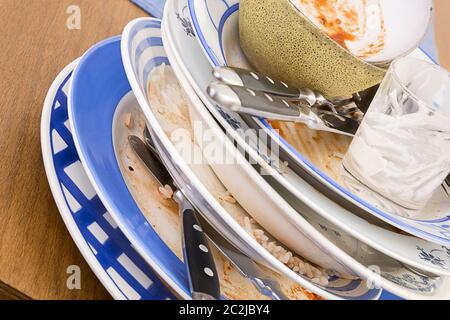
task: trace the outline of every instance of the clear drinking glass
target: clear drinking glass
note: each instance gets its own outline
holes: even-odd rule
[[[435,190],[439,187],[450,172],[450,90],[449,73],[440,67],[424,61],[410,58],[402,58],[393,62],[358,131],[343,161],[343,179],[350,190],[372,204],[386,211],[408,217],[417,217]]]

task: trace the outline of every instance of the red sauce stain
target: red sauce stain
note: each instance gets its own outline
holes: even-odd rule
[[[357,39],[355,35],[344,30],[342,25],[342,21],[337,17],[338,14],[335,5],[334,6],[335,1],[329,0],[314,0],[314,6],[316,10],[319,15],[319,20],[326,29],[329,36],[341,46],[347,49],[346,41],[353,41]],[[353,10],[344,10],[344,15],[347,20],[357,22],[358,20],[358,14]]]
[[[355,36],[349,33],[345,32],[339,32],[331,35],[330,36],[333,40],[343,47],[347,49],[346,41],[353,41],[356,39]]]
[[[322,28],[327,34],[331,38],[342,47],[348,50],[348,42],[356,41],[366,34],[367,30],[367,19],[366,12],[358,13],[354,5],[352,6],[350,1],[322,0],[298,0],[298,3],[305,9],[304,13],[308,16],[313,15]],[[363,52],[359,52],[358,56],[365,58],[378,54],[384,49],[384,21],[380,16],[381,24],[380,28],[382,31],[378,37],[371,43],[367,47]],[[367,0],[361,0],[363,9],[367,7]]]

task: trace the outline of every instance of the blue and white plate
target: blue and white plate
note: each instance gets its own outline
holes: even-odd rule
[[[136,250],[165,282],[180,296],[185,299],[190,299],[188,280],[183,263],[162,240],[145,218],[135,202],[125,183],[114,153],[112,127],[115,110],[122,100],[131,90],[122,63],[120,51],[120,44],[121,38],[117,36],[103,41],[94,46],[85,53],[73,73],[68,102],[69,123],[72,130],[73,141],[88,178],[99,198],[115,222],[132,244]]]
[[[339,184],[309,161],[276,132],[265,119],[254,119],[255,123],[266,132],[271,139],[281,146],[280,156],[289,162],[289,166],[295,170],[297,174],[325,195],[353,213],[363,217],[368,213],[406,232],[423,239],[445,246],[450,246],[450,200],[443,188],[439,189],[430,203],[429,207],[424,210],[424,216],[430,217],[423,220],[416,220],[401,217],[379,209],[355,195]],[[241,51],[238,39],[238,22],[239,0],[212,1],[208,0],[187,0],[193,30],[206,56],[213,66],[225,65],[230,61],[242,61],[244,56]],[[412,56],[430,60],[422,50],[416,50]],[[330,219],[334,219],[333,212],[329,212]],[[444,246],[443,250],[448,250]]]
[[[65,68],[57,77],[49,90],[44,105],[41,121],[41,141],[43,157],[48,180],[55,200],[61,215],[72,237],[83,256],[93,271],[114,299],[146,300],[151,299],[162,300],[176,298],[166,288],[146,262],[136,251],[118,227],[102,203],[88,179],[76,151],[68,120],[67,105],[67,96],[73,70],[79,62],[76,60]]]

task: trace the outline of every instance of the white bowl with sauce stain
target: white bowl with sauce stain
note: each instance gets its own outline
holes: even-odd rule
[[[306,87],[320,91],[327,97],[347,96],[379,84],[384,77],[391,58],[398,54],[406,54],[417,46],[419,40],[423,37],[431,15],[432,0],[341,0],[337,1],[327,0],[239,0],[239,29],[240,45],[247,59],[258,71],[298,87]],[[347,5],[336,18],[339,6],[334,4],[331,9],[325,10],[326,5],[318,6],[314,3],[338,3]],[[308,6],[304,5],[302,10],[308,11],[309,16],[299,10],[300,2],[312,4]],[[314,18],[316,23],[326,25],[321,27],[313,23]],[[360,4],[369,2],[369,6],[355,5]],[[410,24],[418,25],[411,31]],[[365,32],[357,31],[360,25]],[[324,18],[326,12],[329,18]]]
[[[368,62],[379,64],[388,63],[398,57],[406,55],[416,48],[425,35],[432,16],[433,6],[432,0],[301,0],[290,0],[292,4],[306,16],[320,29],[336,42],[358,57]]]

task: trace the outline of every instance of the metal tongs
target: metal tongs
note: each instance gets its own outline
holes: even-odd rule
[[[221,106],[228,108],[236,112],[274,120],[300,122],[306,124],[310,129],[327,131],[352,136],[356,133],[363,115],[367,110],[379,86],[355,94],[350,98],[327,99],[320,92],[305,88],[294,88],[283,82],[255,72],[243,69],[227,67],[218,67],[214,69],[213,74],[216,80],[208,86],[207,91],[210,97]]]
[[[249,70],[230,67],[216,67],[213,71],[213,75],[216,80],[208,86],[207,91],[210,97],[220,105],[236,112],[269,119],[283,121],[302,122],[312,129],[332,132],[351,136],[355,134],[364,115],[367,111],[380,86],[378,85],[354,94],[351,98],[326,99],[320,92],[305,88],[301,89],[290,86],[283,82]],[[450,174],[441,185],[450,198]]]

